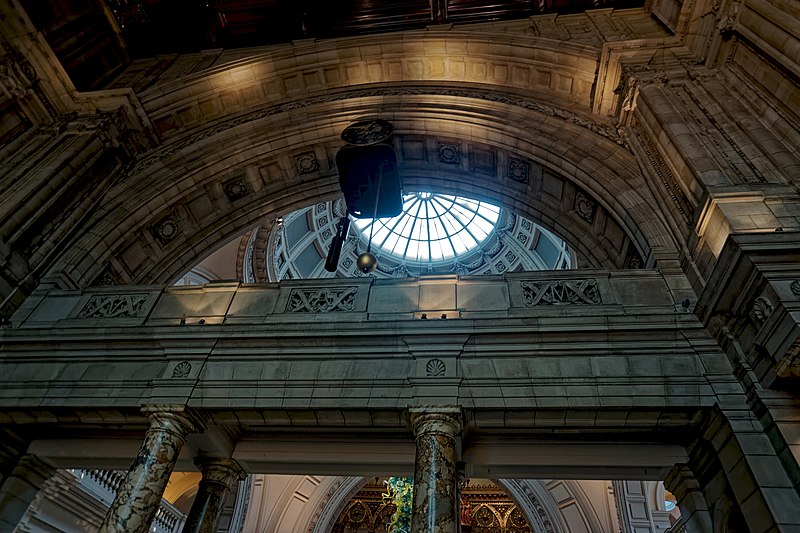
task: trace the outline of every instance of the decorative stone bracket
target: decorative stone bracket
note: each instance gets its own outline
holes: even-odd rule
[[[718,262],[697,304],[696,314],[727,351],[733,365],[745,358],[763,386],[772,386],[776,381],[800,378],[800,232],[771,233],[732,234],[724,245]]]

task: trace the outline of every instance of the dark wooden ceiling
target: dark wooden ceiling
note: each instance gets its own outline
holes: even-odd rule
[[[130,55],[135,58],[150,57],[158,54],[188,52],[212,48],[233,48],[273,44],[307,38],[323,38],[422,28],[435,23],[452,23],[456,24],[525,18],[535,14],[580,12],[588,9],[608,7],[622,8],[642,6],[645,0],[257,0],[105,0],[119,23]]]

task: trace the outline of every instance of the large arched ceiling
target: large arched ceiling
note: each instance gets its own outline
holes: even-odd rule
[[[333,102],[377,94],[390,94],[402,89],[407,92],[416,86],[437,92],[480,91],[486,96],[480,98],[498,101],[523,96],[540,104],[589,114],[601,49],[591,46],[534,37],[530,34],[498,33],[452,30],[448,31],[419,31],[284,45],[254,50],[252,57],[226,63],[198,74],[154,86],[138,95],[144,112],[163,138],[174,138],[190,130],[202,129],[232,116],[285,103],[303,107],[309,99]]]
[[[595,49],[529,37],[524,43],[509,37],[432,38],[402,35],[378,40],[358,38],[316,48],[306,56],[291,47],[151,89],[141,95],[142,109],[164,138],[162,144],[140,157],[108,194],[78,245],[53,268],[81,286],[106,278],[125,283],[166,283],[227,241],[263,221],[339,194],[333,156],[342,144],[339,134],[351,121],[378,116],[393,122],[401,174],[407,186],[486,199],[531,219],[564,238],[588,266],[614,268],[653,263],[654,257],[676,257],[675,249],[631,153],[606,119],[579,112],[590,108]],[[438,80],[429,67],[411,68],[415,57],[424,63],[439,55],[447,66]],[[533,74],[550,68],[549,83],[539,87]],[[439,153],[442,146],[457,147],[457,162]],[[466,65],[461,75],[452,65],[458,49]],[[314,87],[311,80],[329,79],[339,81]],[[519,84],[511,78],[520,69],[527,69]],[[490,72],[507,72],[492,79]],[[371,70],[372,56],[379,66]]]

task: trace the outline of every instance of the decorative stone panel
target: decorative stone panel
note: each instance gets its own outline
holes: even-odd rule
[[[171,378],[176,379],[180,379],[188,377],[192,369],[192,365],[187,361],[180,361],[174,368],[171,375]]]
[[[442,144],[440,143],[438,147],[439,158],[442,163],[449,164],[459,164],[460,160],[460,151],[458,146],[454,144]]]
[[[249,195],[250,191],[247,185],[244,181],[242,177],[238,177],[223,183],[223,190],[228,200],[232,203]]]
[[[329,287],[325,288],[299,288],[291,290],[285,312],[315,313],[326,312],[353,312],[355,309],[355,300],[358,289],[357,287]]]
[[[168,215],[162,219],[151,228],[152,235],[163,245],[166,245],[177,237],[181,232],[180,226],[178,224],[174,219],[172,215]]]
[[[299,174],[308,174],[313,173],[319,170],[319,163],[314,153],[312,152],[308,152],[296,156],[295,161],[297,170]]]
[[[582,219],[589,223],[594,221],[596,209],[596,204],[589,196],[578,190],[575,197],[574,208],[575,213]]]
[[[78,318],[98,318],[102,319],[109,318],[130,318],[137,317],[142,310],[144,304],[148,298],[148,294],[118,294],[114,295],[96,295],[91,297],[78,314]]]
[[[540,305],[567,305],[571,304],[582,305],[598,305],[602,303],[597,283],[594,279],[578,279],[576,280],[562,280],[521,282],[524,305],[530,307]]]
[[[527,184],[529,183],[529,179],[531,167],[530,163],[514,158],[510,158],[508,165],[508,177],[512,180],[520,183]]]
[[[440,359],[436,358],[428,361],[426,365],[426,377],[440,377],[445,375],[446,369],[445,363]]]

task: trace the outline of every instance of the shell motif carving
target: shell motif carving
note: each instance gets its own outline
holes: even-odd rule
[[[762,296],[755,299],[751,315],[755,321],[762,325],[773,312],[773,304],[766,298]]]
[[[175,379],[187,378],[191,371],[191,364],[187,361],[183,361],[178,363],[173,370],[171,378]]]
[[[430,359],[426,365],[426,377],[439,377],[444,376],[446,369],[445,363],[440,359]]]
[[[800,296],[800,280],[795,280],[791,283],[790,288],[791,292],[796,296]]]

